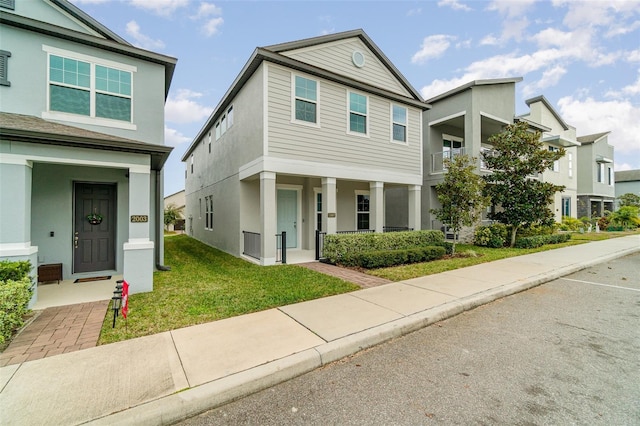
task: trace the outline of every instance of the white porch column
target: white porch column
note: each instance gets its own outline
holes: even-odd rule
[[[370,212],[370,228],[379,233],[383,232],[384,222],[384,182],[370,182],[370,206],[369,204]]]
[[[130,294],[153,291],[154,249],[154,243],[150,239],[150,177],[150,170],[129,169],[129,240],[123,244],[124,255],[123,276],[130,286]]]
[[[261,232],[261,257],[260,261],[261,265],[274,265],[276,262],[276,225],[277,221],[276,188],[276,173],[272,172],[260,172],[260,210]]]
[[[322,223],[326,224],[324,230],[329,234],[335,234],[337,230],[337,218],[336,183],[336,179],[328,177],[326,178],[322,178]]]
[[[414,230],[421,230],[421,185],[408,185],[408,227]]]

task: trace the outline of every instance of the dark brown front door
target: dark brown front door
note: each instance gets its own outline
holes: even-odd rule
[[[73,256],[74,261],[73,268],[74,273],[107,270],[115,270],[116,196],[116,185],[110,184],[74,183],[74,190],[75,198]],[[91,224],[88,215],[101,216]]]

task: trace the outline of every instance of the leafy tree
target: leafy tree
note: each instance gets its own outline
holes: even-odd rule
[[[180,217],[180,212],[178,208],[175,204],[172,203],[165,207],[164,214],[164,222],[165,226],[167,226],[171,224],[175,224],[176,222]]]
[[[625,205],[619,209],[615,212],[611,214],[611,218],[613,222],[621,225],[626,229],[637,226],[636,225],[639,214],[639,208],[635,206]]]
[[[553,213],[548,207],[552,202],[555,193],[563,190],[565,186],[560,186],[538,180],[533,177],[552,167],[553,163],[566,154],[562,147],[557,151],[545,150],[540,139],[540,132],[531,132],[525,122],[508,125],[502,132],[489,137],[489,143],[493,145],[493,150],[482,154],[490,174],[483,177],[486,181],[485,194],[489,196],[493,204],[502,208],[489,216],[511,227],[510,247],[514,246],[517,232],[519,228],[532,225],[549,225],[554,222]]]
[[[488,205],[489,199],[483,193],[485,183],[481,177],[475,173],[477,159],[464,155],[459,155],[451,159],[445,159],[445,164],[447,171],[442,182],[435,187],[441,208],[430,210],[440,221],[451,228],[456,236],[463,226],[471,226],[481,218],[482,210]],[[455,253],[455,243],[456,239],[454,236],[453,253]]]
[[[618,197],[619,202],[619,206],[622,207],[626,206],[639,207],[640,209],[640,196],[637,195],[633,193],[626,193]]]

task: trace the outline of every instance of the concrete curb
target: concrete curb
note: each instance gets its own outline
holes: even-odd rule
[[[559,268],[551,273],[541,274],[456,300],[368,329],[337,339],[304,351],[205,384],[85,423],[95,425],[123,425],[127,424],[146,425],[165,425],[177,422],[294,378],[373,346],[383,343],[507,296],[515,294],[579,271],[594,265],[635,253],[640,251],[640,246],[621,250],[603,256],[596,260],[580,262]]]

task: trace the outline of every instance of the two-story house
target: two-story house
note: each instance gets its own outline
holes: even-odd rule
[[[177,59],[134,47],[66,0],[0,1],[0,214],[0,259],[29,259],[33,265],[54,264],[65,279],[123,274],[130,283],[132,292],[152,291],[154,266],[163,264],[162,211],[163,196],[162,168],[172,148],[164,146],[164,105]]]
[[[428,107],[417,92],[368,36],[360,29],[281,44],[257,48],[182,157],[186,165],[186,232],[204,242],[237,256],[245,256],[264,265],[276,263],[276,234],[286,231],[288,251],[314,250],[316,229],[328,232],[366,230],[383,232],[385,190],[403,187],[409,194],[401,209],[406,212],[406,227],[420,229],[420,187],[422,183],[422,111]]]
[[[598,218],[604,215],[606,210],[612,212],[614,208],[615,197],[614,154],[614,147],[608,143],[608,132],[579,136],[576,141],[581,142],[577,152],[578,176],[577,192],[578,202],[578,217]]]
[[[580,144],[576,139],[576,128],[567,124],[544,96],[539,96],[525,101],[530,110],[527,114],[519,117],[539,124],[545,127],[542,133],[541,140],[545,148],[551,151],[556,151],[561,148],[565,148],[565,155],[554,163],[552,167],[544,172],[539,178],[546,182],[564,186],[564,190],[555,194],[553,203],[550,207],[554,214],[555,222],[561,223],[563,215],[577,218],[577,189],[578,185],[577,160],[577,150]]]

